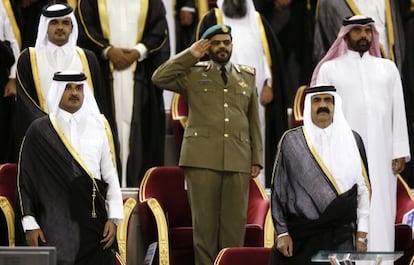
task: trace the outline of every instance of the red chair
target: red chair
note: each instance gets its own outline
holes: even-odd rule
[[[130,198],[124,198],[123,202],[124,204],[124,219],[117,227],[117,232],[116,236],[118,245],[119,253],[119,258],[122,262],[122,264],[126,264],[127,260],[127,245],[129,226],[133,211],[137,203],[136,199]]]
[[[15,245],[15,230],[14,223],[15,219],[14,210],[14,203],[16,192],[16,164],[9,163],[7,164],[0,165],[0,230],[0,245],[13,246]]]
[[[153,242],[158,242],[158,246],[159,264],[170,265],[181,265],[194,264],[193,243],[192,234],[191,213],[184,182],[184,175],[183,170],[178,167],[155,167],[148,170],[141,183],[139,190],[139,214],[143,235],[148,245]],[[269,206],[269,201],[260,183],[252,179],[250,187],[248,211],[245,244],[246,246],[269,247],[273,246],[274,233]]]
[[[172,132],[175,138],[177,149],[179,153],[181,149],[181,145],[183,138],[184,129],[185,129],[187,125],[188,111],[188,107],[186,99],[178,93],[174,93],[171,103],[171,116],[170,123]]]
[[[308,87],[307,85],[303,85],[298,88],[295,94],[292,109],[291,124],[292,128],[300,126],[304,125],[303,124],[303,113],[304,105],[305,91]]]
[[[12,163],[8,163],[0,165],[0,196],[6,197],[9,201],[12,207],[13,205],[14,207],[14,203],[16,196],[16,178],[17,174],[16,169],[16,164]]]
[[[396,265],[405,265],[410,264],[410,260],[413,258],[414,252],[414,243],[412,235],[412,227],[414,224],[408,225],[403,223],[404,216],[410,213],[414,215],[414,197],[407,183],[403,179],[399,174],[397,177],[397,204],[395,234],[395,249],[400,251],[404,251],[404,255],[400,259],[395,262]]]
[[[215,260],[214,265],[252,265],[250,264],[259,265],[268,265],[271,248],[259,247],[235,247],[233,248],[226,248],[221,250]]]

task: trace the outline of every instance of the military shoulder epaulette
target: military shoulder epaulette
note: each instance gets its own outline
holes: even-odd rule
[[[208,61],[202,61],[195,64],[196,67],[205,67],[204,71],[207,71],[211,69],[211,63]]]
[[[235,66],[236,70],[240,72],[241,70],[250,74],[255,75],[255,68],[250,66],[238,64],[233,65]]]
[[[212,66],[210,62],[208,61],[201,61],[195,64],[196,67],[205,67],[205,71],[209,70],[209,68],[210,70]]]

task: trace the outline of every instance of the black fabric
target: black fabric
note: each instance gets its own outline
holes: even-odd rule
[[[374,20],[372,18],[366,17],[368,18],[354,19],[350,19],[352,16],[344,19],[342,23],[343,26],[352,25],[365,25],[369,23],[374,23]]]
[[[228,80],[227,73],[226,75],[226,70],[224,66],[221,66],[220,70],[221,74],[220,74],[222,79],[223,79],[224,84],[227,84]]]
[[[60,72],[56,72],[53,77],[53,80],[58,81],[68,81],[66,82],[75,81],[81,81],[86,80],[86,77],[84,73],[74,74],[68,74]]]
[[[289,233],[293,241],[293,256],[288,258],[275,249],[273,251],[272,264],[285,265],[301,265],[312,264],[311,257],[321,250],[353,249],[353,236],[356,231],[356,219],[357,197],[357,185],[355,184],[353,188],[339,196],[327,207],[318,220],[308,220],[294,216],[288,216]]]
[[[23,144],[19,166],[20,170],[18,178],[21,212],[22,216],[30,215],[35,217],[44,233],[47,241],[46,246],[56,246],[59,265],[87,264],[112,265],[114,261],[112,250],[104,250],[99,242],[102,238],[103,228],[107,219],[104,197],[106,193],[105,185],[97,181],[100,194],[96,195],[95,204],[97,218],[92,218],[92,179],[70,154],[53,128],[48,116],[45,116],[34,121],[27,131],[27,135]]]
[[[15,60],[9,41],[0,41],[0,151],[0,164],[10,162],[16,162],[16,151],[14,137],[16,120],[15,119],[15,99],[13,96],[9,97],[3,97],[5,90],[6,85],[9,80],[10,69]]]
[[[306,94],[314,93],[327,92],[336,92],[336,90],[334,86],[326,85],[321,85],[317,86],[310,87],[307,89],[305,91]]]
[[[54,4],[49,4],[43,7],[42,10],[42,15],[43,15],[50,18],[53,17],[61,17],[70,14],[72,11],[73,13],[73,8],[65,4],[61,3],[63,5],[65,5],[65,8],[57,10],[48,10],[49,7],[55,4],[53,3]]]

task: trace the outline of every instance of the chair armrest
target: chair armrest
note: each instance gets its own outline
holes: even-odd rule
[[[275,231],[272,218],[270,206],[269,209],[266,215],[266,217],[264,229],[264,247],[267,248],[271,248],[274,244]]]
[[[0,208],[2,211],[5,217],[7,225],[8,233],[9,246],[14,246],[15,244],[15,232],[14,221],[15,217],[13,208],[10,203],[6,197],[0,196]]]
[[[124,200],[124,218],[122,222],[118,224],[116,237],[117,239],[120,257],[124,264],[125,262],[126,264],[127,250],[127,239],[129,223],[132,213],[137,203],[136,199],[131,198],[127,198],[129,199]]]
[[[166,217],[162,208],[158,201],[155,198],[151,198],[146,201],[155,219],[157,227],[158,237],[159,260],[159,264],[168,265],[170,264],[169,257],[169,244],[168,227]]]

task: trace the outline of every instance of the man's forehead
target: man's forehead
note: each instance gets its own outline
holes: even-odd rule
[[[83,83],[81,82],[67,82],[66,85],[66,87],[71,86],[83,86]]]
[[[72,21],[71,17],[67,16],[68,17],[59,17],[53,18],[49,21]]]
[[[212,41],[217,40],[230,40],[231,38],[229,34],[217,34],[213,36],[213,38],[212,36],[210,40]]]
[[[372,29],[372,25],[354,25],[356,26],[352,27],[351,31],[354,30],[368,29]]]
[[[319,94],[318,94],[311,96],[311,99],[320,98],[333,98],[334,96],[332,94],[328,93],[321,93]]]

